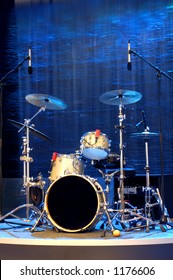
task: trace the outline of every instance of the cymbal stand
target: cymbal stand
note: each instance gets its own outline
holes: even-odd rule
[[[123,128],[124,130],[123,122],[127,116],[123,115],[123,110],[122,95],[119,95],[119,101],[120,99],[119,106],[119,113],[118,117],[119,121],[119,125],[114,127],[119,129],[119,136],[120,144],[119,142],[120,160],[120,168],[119,185],[119,196],[121,204],[122,218],[123,221],[124,219],[125,202],[124,199],[124,162],[123,147],[124,149],[123,142]]]
[[[129,224],[129,226],[135,221],[143,220],[146,221],[146,230],[148,233],[149,229],[150,224],[151,225],[155,225],[156,223],[150,219],[150,215],[149,215],[151,205],[150,204],[150,198],[148,190],[148,188],[146,188],[146,201],[147,201],[145,209],[147,217],[142,216],[141,214],[137,213],[137,209],[136,209],[132,207],[132,209],[125,209],[126,203],[124,200],[124,163],[123,158],[124,160],[123,149],[123,128],[124,130],[123,122],[125,118],[125,115],[123,115],[123,110],[122,95],[119,95],[120,102],[119,103],[119,113],[118,117],[119,121],[119,125],[114,127],[119,128],[119,136],[120,144],[119,142],[120,158],[120,166],[119,187],[120,208],[121,209],[115,210],[114,209],[115,214],[111,222],[113,222],[114,219],[121,224],[122,228],[126,230],[127,228],[126,224]],[[148,153],[148,143],[146,140],[146,174],[147,186],[149,183],[149,174]],[[159,225],[162,231],[166,230],[160,225]],[[129,229],[132,230],[133,228]]]
[[[127,222],[127,217],[126,219],[125,214],[129,213],[129,209],[125,209],[126,204],[128,204],[135,212],[135,208],[128,203],[124,201],[124,178],[125,180],[124,171],[124,153],[123,136],[123,132],[124,128],[123,121],[125,120],[126,116],[127,115],[123,114],[123,109],[122,96],[120,93],[119,98],[119,113],[118,117],[119,121],[119,125],[117,125],[114,127],[119,129],[119,144],[120,158],[119,181],[118,196],[120,201],[117,203],[118,207],[121,207],[117,210],[112,210],[116,213],[115,214],[112,220],[112,221],[115,220],[120,223],[123,229],[126,229],[125,222]],[[120,219],[119,217],[120,215]]]
[[[150,180],[150,174],[149,159],[149,155],[148,144],[149,140],[146,138],[144,139],[145,143],[145,150],[146,164],[145,168],[146,172],[146,179],[145,196],[145,217],[149,217],[147,218],[151,219],[151,203],[150,205],[151,200],[150,193],[151,195]],[[149,230],[149,221],[146,222],[146,228],[148,232]],[[146,127],[145,131],[149,130]]]
[[[26,196],[26,219],[29,220],[29,210],[31,206],[29,202],[30,202],[30,199],[29,188],[33,186],[40,186],[42,182],[40,179],[38,182],[32,182],[32,180],[30,177],[30,163],[34,161],[33,160],[30,156],[31,147],[30,149],[29,144],[30,146],[29,127],[30,123],[41,111],[45,111],[45,107],[41,107],[34,116],[30,119],[25,119],[24,126],[17,132],[20,133],[26,126],[26,134],[23,138],[23,148],[22,155],[20,158],[21,161],[23,161],[23,187],[25,188]],[[44,183],[45,185],[45,182]]]
[[[20,160],[23,161],[23,186],[25,190],[26,198],[26,203],[15,208],[15,209],[4,215],[0,218],[0,221],[3,220],[9,216],[11,216],[15,218],[17,218],[26,222],[30,221],[29,212],[30,208],[31,209],[33,210],[35,214],[42,215],[42,213],[37,207],[30,203],[30,195],[29,188],[34,186],[40,186],[42,189],[45,183],[39,176],[39,180],[36,182],[32,181],[34,180],[30,177],[30,163],[34,161],[33,160],[30,156],[30,151],[31,149],[29,145],[29,131],[30,127],[29,127],[31,120],[37,116],[40,112],[45,110],[45,107],[41,107],[35,115],[30,119],[25,119],[25,121],[23,127],[17,132],[19,132],[25,128],[26,128],[26,134],[23,138],[23,147],[22,156],[20,156]],[[26,208],[26,218],[24,219],[14,214],[14,213],[23,208]]]
[[[109,186],[112,178],[115,174],[119,172],[120,173],[119,180],[120,185],[119,190],[120,198],[121,204],[120,202],[121,208],[121,214],[123,221],[124,219],[124,212],[125,208],[124,195],[124,164],[123,145],[123,128],[124,130],[123,122],[125,118],[125,116],[122,111],[123,109],[122,99],[122,95],[119,95],[120,100],[119,105],[119,116],[118,114],[119,121],[119,125],[114,127],[119,128],[120,134],[119,132],[120,142],[119,146],[120,154],[120,169],[119,169],[114,172],[110,174],[105,174],[100,170],[99,170],[102,174],[103,178],[105,179],[106,189],[105,191],[106,195],[106,203],[105,212],[107,216],[108,220],[108,225],[105,231],[105,234],[108,227],[109,226],[110,226],[112,231],[115,229],[112,223],[115,218],[116,218],[117,214],[116,213],[112,219],[111,220],[109,212],[110,213],[115,211],[114,210],[108,208],[109,204]]]

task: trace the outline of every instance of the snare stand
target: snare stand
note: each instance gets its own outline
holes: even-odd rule
[[[113,209],[108,208],[110,207],[109,195],[110,193],[110,183],[114,175],[118,172],[120,171],[118,170],[117,170],[109,174],[108,175],[107,170],[105,174],[102,170],[98,169],[98,171],[102,174],[103,180],[104,178],[106,188],[105,188],[104,192],[105,194],[106,202],[104,206],[104,210],[107,218],[107,224],[106,229],[105,229],[103,234],[102,237],[104,237],[108,228],[109,227],[110,227],[112,232],[113,232],[115,228],[112,223],[112,221],[110,217],[110,214],[109,213],[113,212]]]

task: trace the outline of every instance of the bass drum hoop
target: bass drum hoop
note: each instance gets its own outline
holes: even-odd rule
[[[78,232],[87,231],[93,229],[97,223],[102,217],[104,212],[104,206],[106,202],[105,196],[101,186],[97,181],[92,178],[82,175],[75,174],[71,174],[60,178],[53,182],[49,187],[46,193],[45,198],[45,203],[44,205],[48,218],[52,224],[56,228],[61,231],[68,232]]]

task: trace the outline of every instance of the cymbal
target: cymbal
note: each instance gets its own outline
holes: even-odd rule
[[[32,134],[44,140],[48,140],[51,141],[53,140],[46,135],[39,131],[35,129],[31,126],[29,126],[29,129]],[[24,127],[26,130],[26,126],[23,125],[25,124],[9,119],[7,120],[14,126],[20,129],[20,128]]]
[[[102,94],[99,98],[99,100],[103,103],[110,105],[119,105],[120,103],[121,102],[126,105],[127,104],[131,104],[136,102],[140,100],[142,97],[141,93],[134,91],[130,90],[126,90],[118,89],[120,90],[115,90],[108,92]]]
[[[62,110],[67,108],[67,105],[62,100],[52,96],[45,94],[30,94],[25,97],[25,98],[27,101],[33,105],[40,107],[45,107],[46,109],[57,110]]]
[[[130,137],[137,138],[141,138],[145,139],[158,136],[159,134],[159,133],[147,131],[143,131],[143,132],[132,133],[130,136]]]

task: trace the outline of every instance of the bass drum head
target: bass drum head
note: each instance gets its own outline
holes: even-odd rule
[[[84,231],[94,226],[94,222],[100,209],[100,197],[99,193],[102,189],[99,184],[95,185],[92,181],[84,176],[74,174],[76,175],[68,175],[61,178],[52,183],[48,189],[45,198],[45,209],[47,213],[49,219],[54,226],[63,231],[72,232]],[[103,202],[104,200],[103,196],[102,198]]]

